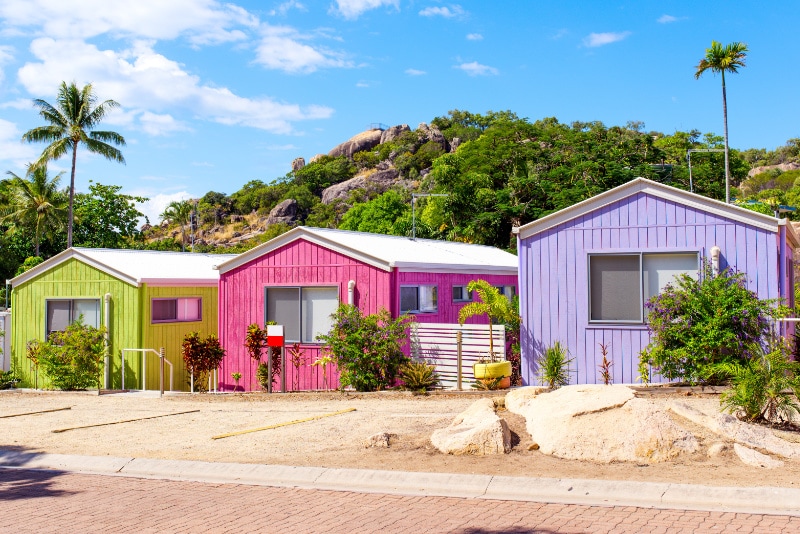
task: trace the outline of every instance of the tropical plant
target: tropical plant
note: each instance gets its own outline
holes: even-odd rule
[[[519,322],[519,315],[512,302],[495,287],[485,280],[477,279],[469,282],[466,289],[470,292],[477,292],[481,301],[474,301],[467,304],[459,310],[459,324],[463,324],[469,317],[484,315],[488,318],[490,330],[489,343],[489,360],[494,363],[495,357],[492,329],[494,323],[504,323]]]
[[[58,159],[70,152],[72,157],[67,222],[67,248],[72,247],[73,213],[77,152],[79,144],[83,144],[90,152],[98,154],[110,160],[125,163],[122,153],[112,145],[125,146],[125,139],[116,132],[95,130],[110,110],[119,106],[115,100],[107,100],[99,104],[91,83],[79,89],[73,81],[68,85],[62,81],[57,95],[55,107],[42,99],[35,99],[32,104],[39,109],[39,114],[48,124],[30,130],[21,136],[23,141],[49,143],[33,166],[41,167],[50,161]]]
[[[120,194],[121,186],[109,186],[90,182],[89,193],[77,193],[75,200],[75,223],[73,239],[76,246],[95,248],[129,248],[135,245],[141,234],[138,228],[141,217],[147,219],[136,207],[136,203],[142,203],[148,200],[144,197]]]
[[[80,320],[69,324],[64,331],[56,331],[51,333],[48,341],[40,344],[39,348],[38,360],[44,374],[50,381],[53,387],[63,390],[80,390],[99,386],[105,351],[105,327],[97,328],[83,324]]]
[[[194,377],[206,376],[218,368],[225,356],[225,350],[221,345],[218,338],[215,334],[209,334],[205,339],[201,338],[198,332],[191,332],[186,334],[182,343],[182,354],[187,370]]]
[[[306,360],[304,352],[301,347],[300,343],[293,343],[287,350],[289,363],[294,367],[293,382],[293,390],[299,390],[300,374],[300,368],[302,367]]]
[[[63,191],[58,188],[62,172],[51,178],[49,178],[46,166],[35,167],[29,164],[25,179],[10,171],[6,173],[12,177],[3,181],[2,186],[6,191],[8,204],[0,208],[0,222],[9,224],[9,232],[13,233],[22,230],[32,230],[34,238],[35,256],[40,256],[40,244],[43,237],[52,237],[54,233],[63,230],[67,219],[67,199]]]
[[[651,333],[651,342],[640,354],[641,365],[651,365],[669,380],[684,380],[692,383],[713,380],[713,376],[708,374],[707,368],[716,364],[730,362],[742,363],[753,358],[750,349],[763,341],[770,332],[770,321],[786,315],[787,309],[775,300],[760,300],[756,293],[747,288],[745,274],[727,269],[715,275],[709,261],[704,261],[697,279],[687,274],[677,276],[674,284],[668,284],[661,292],[646,303],[648,328]]]
[[[749,351],[754,357],[743,362],[731,361],[718,364],[708,370],[714,373],[730,376],[731,387],[722,393],[720,401],[724,409],[744,420],[753,422],[786,423],[795,420],[800,413],[798,398],[800,394],[800,364],[789,357],[791,349],[786,341],[782,339],[766,347],[758,343],[751,344]]]
[[[434,388],[440,384],[440,378],[436,370],[435,366],[423,360],[415,360],[411,359],[402,364],[399,371],[404,388],[416,392],[424,392]]]
[[[13,370],[8,371],[4,371],[0,370],[0,390],[12,388],[20,381]]]
[[[747,44],[740,42],[735,42],[724,46],[716,41],[712,41],[711,47],[706,49],[706,53],[696,67],[695,78],[698,79],[707,71],[721,74],[724,127],[724,136],[726,195],[725,199],[726,203],[730,203],[730,191],[729,187],[730,177],[727,108],[725,72],[736,73],[740,67],[744,67],[746,55],[748,51]]]
[[[235,383],[234,391],[238,390],[239,382],[240,378],[241,380],[242,374],[239,372],[232,372],[231,375],[232,379],[236,382]]]
[[[190,223],[193,210],[193,205],[187,201],[172,201],[167,206],[160,216],[161,220],[180,225],[181,235],[181,248],[185,253],[186,235],[186,226]]]
[[[253,323],[249,325],[245,339],[245,346],[252,360],[257,364],[256,373],[256,378],[260,386],[265,390],[270,390],[271,385],[279,377],[282,370],[281,365],[280,349],[277,347],[268,347],[267,340],[267,328],[259,328],[258,324]],[[264,349],[267,349],[269,358],[271,358],[272,368],[270,373],[269,364],[261,361]],[[275,324],[273,320],[267,324]]]
[[[333,358],[329,355],[323,355],[312,363],[312,366],[321,368],[323,376],[323,388],[326,389],[328,388],[327,379],[327,366],[333,362]]]
[[[569,365],[575,358],[569,358],[567,349],[557,340],[553,345],[547,347],[538,359],[539,372],[542,382],[547,385],[551,390],[569,384]]]
[[[500,389],[500,385],[505,377],[495,377],[493,378],[486,378],[478,379],[473,383],[471,387],[478,390],[485,391],[492,391]]]
[[[611,371],[611,367],[613,366],[613,362],[607,358],[608,354],[608,344],[599,343],[602,359],[601,363],[598,365],[599,369],[600,376],[603,381],[604,385],[610,385],[613,381],[613,377]]]
[[[401,366],[407,359],[402,350],[402,344],[406,336],[406,324],[410,319],[406,314],[394,319],[384,307],[377,314],[363,315],[357,306],[342,303],[332,315],[333,325],[329,333],[317,337],[324,344],[323,351],[332,357],[340,372],[340,384],[342,388],[351,386],[358,391],[372,391],[384,389],[394,384]]]

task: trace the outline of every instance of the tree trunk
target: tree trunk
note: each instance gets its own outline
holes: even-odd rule
[[[725,176],[725,202],[730,204],[730,182],[729,159],[728,125],[727,116],[726,90],[724,70],[721,71],[722,79],[722,96],[723,106],[724,128],[724,154]]]
[[[73,223],[73,208],[75,184],[76,162],[77,148],[78,142],[73,140],[73,149],[71,175],[69,197],[68,217],[67,240],[67,248],[72,248]]]

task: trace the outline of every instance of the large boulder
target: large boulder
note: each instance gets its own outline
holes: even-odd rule
[[[297,221],[297,201],[294,199],[286,199],[274,207],[270,212],[265,223],[268,225],[279,224],[279,223],[292,224]]]
[[[506,422],[496,414],[494,404],[491,399],[486,398],[478,400],[456,417],[448,427],[434,431],[430,441],[440,452],[456,455],[487,455],[507,453],[511,451],[511,434]]]
[[[327,155],[333,157],[346,156],[351,159],[355,153],[364,150],[369,150],[380,144],[383,132],[381,129],[372,129],[360,133],[354,136],[347,141],[333,148]]]
[[[429,125],[426,123],[420,123],[417,128],[418,133],[422,133],[427,141],[432,141],[438,144],[444,152],[449,152],[449,146],[442,132],[435,126]]]
[[[784,463],[783,461],[774,459],[766,455],[737,443],[734,446],[734,451],[741,461],[747,465],[754,467],[758,467],[771,469],[783,467]]]
[[[403,124],[390,127],[382,132],[380,142],[381,144],[393,141],[395,139],[405,132],[410,131],[410,127],[406,124]]]
[[[399,172],[394,167],[383,170],[370,171],[360,174],[349,180],[331,186],[323,190],[321,199],[323,204],[329,204],[337,199],[347,200],[351,192],[357,189],[363,189],[372,194],[381,194],[387,191],[396,184],[399,177]]]
[[[776,169],[782,172],[786,172],[800,169],[800,164],[793,162],[788,162],[782,164],[766,166],[756,167],[752,168],[747,174],[748,178],[768,171]]]
[[[563,387],[551,392],[539,394],[523,402],[507,404],[507,408],[525,417],[528,431],[543,453],[562,458],[584,460],[605,463],[624,461],[643,463],[653,463],[668,460],[686,452],[695,452],[699,447],[699,443],[693,435],[673,422],[668,414],[649,401],[635,398],[633,390],[625,386],[581,385]],[[620,421],[631,422],[620,426]]]
[[[294,172],[300,170],[305,167],[306,163],[304,158],[302,157],[298,157],[293,160],[291,165],[293,173]]]

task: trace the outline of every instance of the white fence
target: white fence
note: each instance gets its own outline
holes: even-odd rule
[[[2,338],[0,338],[0,350],[3,350],[0,354],[0,371],[7,371],[10,369],[11,351],[11,312],[0,312],[0,332],[2,332]]]
[[[430,323],[413,323],[411,330],[411,346],[412,356],[418,359],[424,359],[435,366],[444,388],[459,388],[459,359],[461,370],[461,388],[467,389],[474,379],[471,365],[483,358],[487,358],[489,354],[489,326]],[[505,330],[503,325],[494,325],[492,329],[494,354],[499,359],[505,359]]]

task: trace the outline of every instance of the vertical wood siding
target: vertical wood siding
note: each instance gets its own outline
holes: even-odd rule
[[[638,381],[637,369],[640,351],[649,343],[650,337],[645,325],[598,325],[588,323],[588,254],[592,252],[698,252],[703,259],[714,245],[721,248],[721,268],[731,267],[747,273],[747,286],[762,298],[779,298],[778,267],[779,242],[775,232],[757,228],[641,192],[578,217],[519,241],[520,270],[519,280],[522,320],[522,372],[525,385],[539,382],[536,360],[546,348],[558,340],[567,346],[574,360],[571,381],[575,383],[595,383],[599,381],[598,365],[602,359],[599,343],[607,345],[615,383],[633,383]],[[789,287],[788,275],[781,287]],[[654,376],[653,381],[660,381],[662,377]]]
[[[138,318],[140,314],[139,289],[72,258],[71,259],[14,288],[12,295],[12,361],[25,386],[33,387],[34,379],[30,363],[26,356],[26,343],[31,340],[43,340],[45,336],[46,309],[45,302],[51,298],[77,298],[98,299],[100,303],[100,323],[110,329],[111,359],[111,387],[120,387],[121,348],[131,346],[140,346],[141,334]],[[105,307],[104,296],[107,292],[111,294],[111,325],[105,325]],[[39,371],[38,384],[40,388],[50,385]]]
[[[145,285],[143,289],[142,318],[143,342],[141,348],[151,348],[157,351],[161,348],[165,348],[166,358],[174,367],[174,389],[180,391],[189,391],[190,379],[185,367],[181,351],[183,339],[189,332],[198,332],[203,339],[210,334],[218,335],[218,287],[183,287],[161,286],[151,287]],[[201,297],[202,308],[200,321],[152,324],[152,311],[151,300],[155,298],[175,298],[178,297]],[[152,354],[147,357],[147,389],[159,389],[159,375],[158,358]],[[165,390],[169,389],[169,366],[165,366]]]
[[[226,352],[220,375],[220,384],[223,390],[233,390],[234,384],[230,373],[239,372],[243,375],[238,384],[248,390],[258,390],[259,386],[255,374],[256,367],[244,347],[247,325],[254,323],[264,326],[264,288],[270,286],[338,286],[340,302],[346,302],[348,280],[356,281],[355,302],[364,313],[375,313],[382,307],[391,309],[390,291],[392,274],[320,246],[298,239],[247,264],[221,275],[219,291],[219,321],[220,337]],[[320,367],[311,365],[320,357],[320,344],[301,344],[305,362],[299,370],[299,380],[294,375],[294,367],[287,375],[287,387],[291,389],[297,379],[297,388],[301,390],[323,389],[323,374]],[[327,384],[330,389],[338,387],[338,375],[333,365],[327,368]]]

